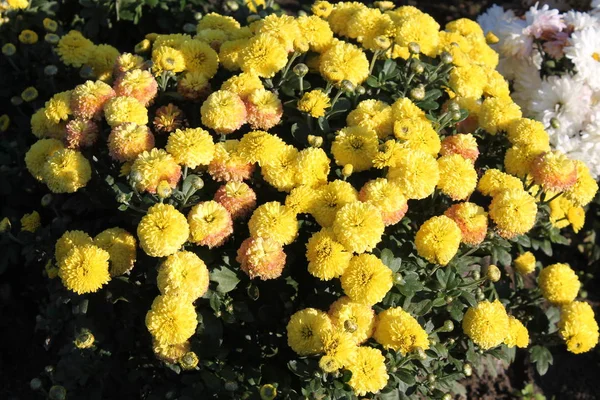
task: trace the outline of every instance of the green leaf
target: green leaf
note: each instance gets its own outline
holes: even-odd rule
[[[543,375],[548,371],[549,365],[553,365],[553,358],[551,352],[545,347],[538,345],[529,348],[531,362],[535,363],[537,372],[541,375]]]
[[[401,258],[395,258],[393,253],[390,249],[386,248],[382,250],[380,257],[382,262],[395,273],[399,270],[402,264],[402,262]]]
[[[366,81],[366,84],[371,87],[376,88],[377,88],[381,85],[380,84],[377,78],[373,76],[369,76]]]
[[[396,371],[395,374],[400,380],[404,382],[410,386],[414,385],[416,381],[414,375],[415,375],[413,371],[410,371],[406,369],[401,368]]]
[[[210,275],[210,280],[218,283],[217,290],[222,293],[226,293],[233,290],[237,285],[240,281],[235,272],[223,266],[221,266],[213,270]]]

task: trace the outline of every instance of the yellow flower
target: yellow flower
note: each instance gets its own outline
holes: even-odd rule
[[[355,357],[357,349],[357,345],[349,334],[343,331],[331,329],[329,329],[322,332],[321,339],[323,346],[323,352],[324,354],[319,361],[319,365],[322,370],[326,372],[334,372],[349,364]]]
[[[85,186],[91,178],[91,166],[89,162],[80,152],[69,149],[59,149],[52,153],[48,158],[42,170],[42,178],[52,192],[57,193],[73,193]]]
[[[320,231],[313,234],[306,244],[306,255],[308,262],[308,270],[310,274],[322,280],[329,280],[341,276],[349,265],[352,254],[346,251],[342,245],[335,240],[332,230],[328,228],[325,228]]]
[[[576,164],[562,153],[558,151],[550,151],[540,155],[533,160],[530,171],[535,183],[541,186],[544,190],[548,191],[561,192],[569,189],[577,182],[577,169]]]
[[[178,73],[184,71],[186,67],[185,59],[183,53],[179,50],[167,45],[163,45],[157,46],[155,42],[152,53],[153,71],[155,75],[160,75],[164,72]]]
[[[503,342],[509,347],[527,348],[529,344],[529,334],[527,328],[518,320],[512,316],[509,316],[509,322],[508,333]]]
[[[357,47],[350,43],[338,41],[331,45],[328,49],[323,52],[320,58],[320,72],[323,77],[330,82],[338,84],[343,80],[347,80],[351,82],[355,85],[359,85],[366,80],[369,74],[369,63],[364,52]]]
[[[192,303],[185,297],[180,297],[173,295],[162,295],[156,297],[152,304],[151,309],[146,316],[146,325],[149,331],[156,340],[163,345],[171,345],[183,343],[193,335],[197,326],[197,317],[195,309]]]
[[[185,61],[185,67],[187,71],[194,72],[199,72],[203,74],[208,78],[212,78],[218,70],[219,64],[218,54],[206,43],[199,40],[186,40],[182,45],[180,49]]]
[[[72,113],[70,105],[71,99],[71,95],[72,91],[65,91],[56,94],[49,100],[45,104],[45,114],[48,119],[52,122],[56,124],[60,123],[62,121],[66,121]]]
[[[93,81],[86,81],[85,83],[75,87],[71,94],[71,103],[72,111],[75,117],[85,119],[90,119],[99,117],[107,101],[115,96],[115,91],[107,84],[101,81],[91,82]]]
[[[496,224],[499,230],[499,234],[504,237],[512,237],[526,233],[534,226],[537,216],[537,206],[534,198],[522,189],[507,189],[499,192],[494,196],[489,208],[489,213],[490,217]]]
[[[421,151],[415,150],[405,149],[398,152],[394,162],[395,164],[389,169],[387,177],[389,180],[397,184],[408,199],[422,199],[433,193],[440,177],[438,164],[433,156]]]
[[[353,18],[355,14],[362,10],[367,9],[367,6],[358,2],[342,2],[334,6],[327,18],[332,30],[340,36],[349,36],[348,22]]]
[[[250,94],[246,99],[247,119],[252,129],[262,129],[266,130],[272,128],[279,123],[283,114],[283,109],[281,101],[276,94],[265,89],[257,89]]]
[[[94,335],[90,332],[86,330],[79,334],[74,342],[75,346],[80,349],[86,349],[92,347],[95,341],[95,339]]]
[[[244,0],[244,4],[248,7],[249,11],[253,12],[254,13],[258,12],[258,7],[264,7],[265,5],[265,0]]]
[[[375,131],[380,139],[383,139],[393,134],[394,122],[392,115],[392,108],[385,102],[373,99],[368,99],[360,102],[355,109],[348,114],[346,121],[349,126],[360,126]]]
[[[146,39],[143,39],[143,40],[137,43],[134,47],[134,52],[137,54],[141,53],[145,53],[146,51],[150,50],[152,44],[150,40]]]
[[[247,73],[251,73],[263,78],[271,78],[279,71],[285,67],[287,63],[288,55],[287,51],[275,37],[265,34],[259,34],[248,41],[247,45],[239,54],[238,62],[242,70]]]
[[[5,132],[8,128],[10,125],[10,117],[6,114],[4,114],[0,116],[0,132]]]
[[[228,33],[236,31],[240,29],[240,25],[233,17],[221,15],[213,12],[202,17],[197,26],[197,31],[208,29],[215,29],[224,31]]]
[[[134,69],[121,74],[114,84],[115,91],[117,96],[123,96],[132,97],[136,99],[145,106],[149,105],[153,100],[157,93],[158,85],[156,80],[151,73],[145,70]]]
[[[575,301],[561,306],[560,320],[558,324],[559,332],[560,336],[565,340],[568,350],[573,353],[578,354],[586,352],[592,349],[597,345],[599,336],[599,328],[594,316],[594,311],[588,303]]]
[[[285,205],[291,210],[297,214],[308,213],[312,209],[317,197],[317,191],[309,186],[305,185],[301,185],[291,190],[285,201]]]
[[[323,18],[328,18],[334,8],[334,7],[330,2],[326,1],[319,0],[314,3],[311,8],[312,13],[317,16]]]
[[[182,343],[172,344],[168,344],[162,343],[154,339],[153,342],[153,350],[157,358],[165,362],[172,363],[176,363],[180,359],[190,350],[191,346],[188,340]]]
[[[363,396],[369,393],[377,393],[386,386],[389,378],[386,368],[385,362],[385,358],[379,349],[368,347],[359,347],[354,358],[346,368],[353,374],[348,382],[356,395]]]
[[[298,24],[297,19],[291,16],[284,14],[279,15],[275,14],[271,14],[256,23],[257,31],[257,36],[269,36],[275,38],[280,45],[288,52],[292,52],[294,49],[299,50],[296,46],[298,40],[303,40]],[[306,44],[306,49],[301,52],[304,52],[308,50],[308,44]]]
[[[29,1],[27,0],[7,0],[7,1],[9,8],[14,9],[26,9],[29,5]]]
[[[4,217],[1,221],[0,219],[0,233],[10,231],[11,227],[11,223],[9,218],[8,217]]]
[[[425,118],[416,118],[410,117],[395,121],[393,127],[395,137],[400,141],[402,147],[415,150],[419,150],[436,157],[441,148],[441,143],[438,134],[433,128],[430,121]]]
[[[279,155],[286,150],[286,145],[278,136],[270,134],[264,131],[259,130],[246,133],[241,139],[237,150],[241,158],[248,163],[257,163],[262,166],[264,166],[275,162]]]
[[[572,302],[577,296],[581,285],[576,273],[572,270],[568,264],[558,263],[543,268],[539,275],[538,282],[543,295],[545,299],[554,304],[566,304]]]
[[[483,101],[478,117],[480,127],[494,135],[499,131],[506,131],[511,124],[516,120],[522,117],[520,107],[509,98],[490,97]]]
[[[297,185],[307,185],[312,187],[316,187],[326,183],[330,168],[330,161],[323,149],[310,147],[302,150],[299,152],[295,162],[294,168],[296,172],[295,178]]]
[[[132,122],[141,125],[146,125],[148,122],[148,109],[134,97],[122,96],[116,96],[107,101],[104,108],[104,112],[107,123],[112,127],[113,127],[126,122]]]
[[[36,211],[31,212],[33,213],[24,214],[20,221],[21,223],[21,231],[25,231],[35,233],[40,226],[41,226],[40,217],[39,213]]]
[[[343,206],[337,213],[333,223],[333,231],[338,241],[349,251],[359,253],[370,251],[381,241],[385,226],[380,211],[374,206],[368,203],[356,202],[352,202]]]
[[[230,214],[222,205],[214,201],[205,201],[197,204],[191,209],[188,215],[188,222],[190,229],[190,241],[200,245],[204,245],[210,248],[221,246],[233,232],[233,222]]]
[[[419,229],[415,238],[415,243],[418,254],[432,263],[439,264],[443,266],[447,265],[457,252],[460,245],[462,235],[459,226],[449,217],[444,215],[430,218]]]
[[[461,239],[462,242],[473,246],[480,244],[486,237],[488,224],[488,215],[483,208],[473,203],[467,202],[452,205],[443,214],[454,221],[460,229],[462,238]]]
[[[518,273],[522,275],[527,275],[535,270],[536,262],[535,256],[530,252],[525,252],[517,257],[514,261],[515,268]]]
[[[344,296],[331,304],[328,314],[335,329],[341,330],[349,334],[356,344],[361,344],[372,336],[375,326],[376,317],[374,311],[370,305],[353,302],[348,296]]]
[[[402,16],[401,8],[399,8],[400,13],[396,14],[400,17],[394,21],[398,27],[395,33],[395,42],[402,48],[407,48],[411,42],[417,43],[420,47],[422,53],[430,57],[434,57],[436,52],[439,40],[439,31],[440,27],[433,17],[418,10],[414,12],[406,13]]]
[[[312,203],[312,207],[309,211],[322,227],[332,227],[337,211],[347,204],[358,200],[357,192],[351,184],[340,180],[336,180],[316,189],[314,201]]]
[[[344,166],[347,164],[351,164],[356,172],[368,170],[372,167],[372,161],[378,150],[378,138],[375,131],[359,126],[353,126],[344,128],[338,131],[335,139],[331,146],[331,151],[338,166]]]
[[[196,369],[197,366],[199,361],[198,356],[193,352],[186,352],[178,361],[181,366],[183,370],[192,370]]]
[[[251,237],[243,241],[237,252],[236,261],[240,263],[240,268],[252,279],[257,277],[263,280],[274,279],[278,278],[281,274],[285,265],[286,255],[281,244],[270,238],[264,238],[260,237],[256,238]]]
[[[220,90],[212,93],[202,105],[200,110],[202,119],[202,124],[214,130],[220,134],[229,134],[239,129],[242,125],[246,123],[247,113],[244,103],[240,97],[235,93],[224,90]]]
[[[243,218],[252,210],[256,207],[256,193],[245,182],[228,182],[224,185],[220,186],[215,193],[214,198],[215,201],[225,207],[225,209],[230,213],[232,220]]]
[[[392,287],[392,271],[378,258],[371,254],[361,254],[352,258],[349,265],[344,272],[341,278],[341,284],[345,294],[353,301],[363,304],[373,305],[381,301]]]
[[[264,89],[261,79],[257,75],[250,73],[243,72],[233,76],[227,80],[223,83],[220,89],[223,90],[235,93],[243,99],[247,98],[250,94],[256,90],[260,89]]]
[[[43,179],[43,171],[48,159],[57,151],[63,149],[64,147],[61,141],[54,139],[41,139],[32,145],[25,155],[25,163],[26,167],[33,177],[40,181]]]
[[[511,175],[504,173],[497,169],[487,169],[480,179],[477,186],[477,190],[486,196],[493,196],[502,191],[508,189],[516,189],[525,190],[521,180]]]
[[[37,33],[31,30],[27,29],[25,29],[19,34],[18,38],[21,43],[28,44],[33,44],[37,43],[38,39],[38,37]]]
[[[171,154],[177,163],[183,165],[187,166],[193,169],[200,165],[208,165],[212,161],[214,154],[214,143],[210,134],[202,128],[189,128],[191,129],[177,130],[169,135],[168,141],[166,147],[167,152]]]
[[[92,69],[96,78],[102,81],[109,82],[112,78],[114,65],[121,52],[112,46],[104,44],[101,44],[94,47],[90,52],[88,60],[86,64],[90,66]]]
[[[254,165],[244,162],[237,151],[239,144],[239,140],[227,140],[224,142],[220,142],[215,145],[215,150],[214,157],[210,164],[209,163],[208,171],[212,178],[217,181],[241,181],[249,178],[254,170]]]
[[[78,31],[72,30],[67,34],[62,36],[57,45],[56,51],[65,65],[78,68],[87,63],[91,52],[95,45]]]
[[[298,102],[297,107],[299,111],[305,112],[309,114],[315,118],[323,117],[327,108],[331,106],[330,98],[327,94],[320,90],[312,90],[304,93],[302,97]]]
[[[295,164],[299,153],[295,147],[283,143],[278,143],[269,140],[266,144],[270,141],[276,151],[272,154],[266,153],[259,158],[267,158],[269,162],[266,164],[262,164],[261,171],[263,179],[268,183],[279,191],[290,191],[296,184],[296,177],[297,173]]]
[[[582,161],[576,160],[575,162],[577,170],[577,178],[576,182],[572,187],[565,191],[564,196],[572,202],[576,206],[584,206],[591,202],[598,190],[598,184],[591,174],[587,166]]]
[[[400,352],[404,356],[418,349],[426,350],[430,347],[427,333],[420,325],[414,317],[399,307],[394,307],[386,310],[378,314],[376,327],[373,335],[375,340],[385,348]]]
[[[383,178],[377,178],[377,179],[366,182],[360,191],[358,197],[360,201],[372,204],[380,210],[385,226],[397,224],[404,216],[408,209],[407,200],[400,189],[398,185]]]
[[[142,218],[137,228],[137,235],[140,243],[140,247],[149,255],[153,257],[163,257],[176,253],[187,240],[189,236],[189,227],[185,216],[178,211],[171,205],[159,203],[153,206],[148,209],[148,213]]]
[[[155,142],[154,136],[146,125],[138,125],[132,122],[127,122],[115,126],[111,131],[108,137],[108,144],[109,155],[114,159],[120,162],[134,161],[138,155],[153,149]]]
[[[573,229],[575,233],[578,233],[585,224],[585,210],[581,207],[570,207],[566,214],[567,218]]]
[[[271,238],[282,245],[286,245],[292,243],[298,234],[298,223],[295,214],[285,206],[277,202],[268,202],[258,207],[253,213],[248,223],[249,230],[252,237],[258,237]]]
[[[55,259],[59,265],[71,250],[77,247],[82,247],[88,245],[93,245],[93,241],[91,237],[86,233],[81,231],[66,231],[57,241],[55,245]]]
[[[194,253],[187,251],[179,251],[166,259],[161,265],[158,271],[157,282],[158,287],[162,295],[174,295],[187,299],[192,302],[204,295],[208,289],[209,283],[209,272],[204,262]]]
[[[440,190],[454,200],[464,200],[472,194],[476,187],[477,183],[477,173],[472,162],[457,154],[440,157],[437,161],[439,169],[440,178],[437,185]]]
[[[181,167],[175,161],[173,157],[164,150],[154,148],[149,151],[145,151],[137,156],[131,168],[131,176],[135,178],[134,183],[138,191],[142,192],[146,191],[150,193],[155,193],[158,186],[162,181],[166,181],[171,188],[175,188],[181,176]]]
[[[319,353],[323,351],[322,334],[332,328],[331,321],[325,312],[312,308],[307,308],[297,312],[291,316],[286,328],[288,344],[298,355],[305,356]]]
[[[333,40],[333,33],[328,23],[317,16],[302,16],[297,19],[301,35],[304,39],[308,41],[311,50],[315,52],[323,52]]]
[[[545,130],[542,122],[526,118],[520,118],[515,120],[508,126],[507,133],[507,137],[511,144],[517,146],[538,148],[541,149],[550,150],[549,140],[549,136]]]
[[[58,262],[59,272],[59,276],[66,288],[78,294],[92,293],[97,291],[110,280],[109,269],[109,253],[99,247],[92,245],[76,245]]]
[[[181,79],[178,79],[177,92],[187,100],[193,101],[197,101],[207,96],[210,91],[210,84],[208,78],[204,74],[197,72],[186,72]]]
[[[509,318],[503,305],[497,299],[494,302],[484,301],[468,309],[464,316],[462,323],[462,327],[466,335],[483,350],[487,350],[497,346],[505,340],[509,330]]]
[[[134,266],[136,259],[137,242],[133,235],[121,228],[110,228],[97,235],[94,239],[94,244],[99,247],[105,250],[109,253],[109,272],[111,277],[120,276],[130,271]]]

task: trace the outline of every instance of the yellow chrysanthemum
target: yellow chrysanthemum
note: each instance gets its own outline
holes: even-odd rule
[[[526,233],[534,226],[537,216],[537,205],[535,199],[525,191],[520,189],[507,189],[499,192],[494,196],[489,208],[489,213],[490,217],[496,224],[499,230],[500,235],[506,237],[511,237]]]
[[[335,329],[342,330],[350,335],[356,344],[361,344],[372,336],[375,326],[376,319],[374,311],[370,305],[353,302],[349,297],[345,296],[331,304],[328,314]]]
[[[216,73],[218,69],[219,63],[218,55],[209,44],[199,40],[186,40],[182,45],[180,49],[185,62],[185,70],[192,72],[199,72],[211,79]]]
[[[437,186],[442,192],[454,200],[465,200],[475,190],[477,183],[477,173],[472,162],[457,154],[442,156],[437,160],[438,164],[440,177]]]
[[[330,46],[327,50],[323,52],[320,58],[320,72],[324,78],[333,83],[339,83],[343,80],[347,80],[351,82],[355,85],[359,85],[366,80],[369,74],[369,63],[364,52],[357,47],[350,43],[341,41],[337,41]]]
[[[360,201],[370,203],[380,210],[385,226],[397,224],[404,216],[408,209],[407,200],[400,189],[398,185],[384,178],[379,178],[366,182],[361,189],[358,196]]]
[[[197,101],[207,96],[211,90],[209,80],[204,74],[197,72],[186,72],[181,79],[178,79],[177,92],[187,100],[192,101]]]
[[[275,279],[280,277],[285,266],[286,259],[286,255],[281,244],[270,238],[265,238],[261,237],[255,238],[251,237],[243,241],[238,251],[236,259],[240,264],[240,269],[246,273],[251,279],[258,278],[264,280]]]
[[[90,119],[99,117],[107,101],[115,96],[115,92],[111,86],[101,81],[87,81],[81,85],[77,85],[71,94],[71,108],[75,117],[83,119]]]
[[[326,183],[330,168],[330,161],[323,149],[310,147],[299,152],[294,166],[296,173],[295,179],[297,185],[307,185],[312,187],[316,187]]]
[[[476,344],[484,350],[487,350],[497,346],[505,340],[509,330],[509,318],[503,305],[497,299],[494,302],[484,301],[468,309],[464,316],[462,323],[462,327],[466,335]]]
[[[112,46],[105,44],[95,45],[90,53],[87,63],[92,69],[95,77],[100,80],[107,82],[111,80],[113,75],[113,69],[116,61],[120,54],[119,50],[118,50]]]
[[[153,100],[157,93],[158,85],[156,80],[150,72],[145,70],[136,69],[123,73],[115,82],[114,85],[115,91],[117,96],[126,96],[136,98],[139,102],[145,106],[149,105]]]
[[[54,139],[41,139],[32,145],[25,155],[25,165],[28,170],[38,181],[42,181],[43,177],[42,174],[47,161],[55,152],[64,148],[64,147],[61,141]]]
[[[68,33],[61,37],[56,48],[57,53],[65,65],[78,68],[87,63],[91,52],[93,50],[94,46],[93,42],[85,38],[79,31],[72,30]]]
[[[136,188],[141,192],[147,191],[154,194],[160,182],[166,181],[171,188],[175,188],[181,176],[181,168],[172,156],[164,150],[154,148],[150,151],[145,151],[137,156],[133,164],[131,170],[131,175],[135,182]]]
[[[233,233],[233,224],[231,216],[225,207],[215,201],[207,201],[199,203],[193,207],[188,215],[188,221],[190,229],[190,240],[199,245],[205,245],[210,248],[217,247],[223,244],[228,237]]]
[[[432,126],[430,121],[425,118],[404,118],[400,120],[396,120],[393,125],[394,136],[400,141],[402,147],[409,149],[422,151],[433,156],[437,156],[441,148],[441,143],[438,134]]]
[[[97,235],[94,239],[94,244],[99,247],[105,250],[109,253],[109,272],[111,277],[120,276],[130,271],[134,266],[136,259],[137,242],[133,235],[121,228],[110,228]]]
[[[298,224],[296,218],[295,213],[288,209],[283,205],[277,202],[268,202],[258,207],[253,213],[248,223],[249,230],[252,237],[268,237],[283,245],[292,243],[298,234]]]
[[[204,262],[194,253],[187,251],[179,251],[166,259],[161,265],[158,272],[157,281],[158,287],[162,295],[175,295],[186,298],[192,302],[204,295],[208,289],[209,281],[209,272]]]
[[[461,241],[462,236],[460,228],[455,221],[445,215],[429,218],[419,229],[415,238],[415,243],[418,254],[432,263],[439,264],[443,266],[447,265],[457,252]]]
[[[576,206],[583,207],[592,201],[598,190],[598,184],[591,174],[587,166],[582,161],[576,160],[575,162],[577,170],[577,179],[575,184],[569,189],[563,195],[572,202]]]
[[[439,40],[438,34],[440,27],[433,17],[425,13],[419,11],[417,12],[403,13],[400,6],[396,15],[400,17],[395,19],[397,27],[395,34],[395,42],[402,48],[407,48],[411,42],[417,43],[420,47],[421,52],[432,58],[435,54]]]
[[[91,237],[86,233],[82,231],[78,231],[68,231],[63,234],[57,241],[55,245],[55,258],[58,264],[60,264],[70,251],[76,247],[82,247],[86,245],[93,245],[93,241]]]
[[[270,134],[264,131],[257,130],[245,134],[241,139],[237,150],[241,158],[248,163],[257,163],[262,166],[270,164],[276,161],[281,152],[285,151],[287,145],[278,136]]]
[[[319,365],[322,370],[326,372],[334,372],[349,364],[356,357],[357,345],[349,334],[341,330],[331,329],[323,331],[321,335],[321,341],[323,345],[322,353],[324,353],[319,362]]]
[[[539,275],[538,282],[544,298],[554,304],[566,304],[571,302],[576,298],[581,286],[580,282],[576,274],[568,264],[558,263],[543,268]]]
[[[362,304],[373,305],[381,301],[392,287],[392,271],[378,258],[371,254],[361,254],[352,258],[349,265],[346,269],[341,278],[341,282],[344,292],[351,300]]]
[[[317,195],[317,191],[309,186],[305,185],[301,185],[291,190],[285,201],[285,205],[291,210],[297,214],[304,213],[308,213],[312,208],[316,199]]]
[[[335,5],[327,18],[332,30],[337,34],[341,36],[349,36],[348,28],[348,23],[359,11],[367,9],[367,6],[359,2],[342,2]]]
[[[479,244],[486,238],[488,223],[488,215],[483,208],[473,203],[465,202],[452,205],[443,214],[453,220],[461,230],[461,242],[474,246]]]
[[[527,328],[518,320],[512,316],[508,316],[509,320],[508,333],[503,342],[509,347],[527,348],[529,344],[529,334]]]
[[[394,122],[392,115],[392,108],[385,102],[373,99],[368,99],[360,102],[355,109],[348,114],[346,121],[349,126],[361,126],[375,131],[380,139],[383,139],[393,134]]]
[[[320,90],[313,90],[307,92],[303,94],[302,98],[298,102],[297,107],[299,111],[305,112],[309,114],[315,118],[323,117],[327,108],[331,106],[330,98],[327,94]]]
[[[332,227],[337,211],[345,205],[358,200],[357,192],[351,184],[340,180],[336,180],[316,189],[316,196],[312,205],[310,212],[322,227]]]
[[[385,358],[379,349],[368,347],[359,347],[354,358],[346,368],[353,374],[348,382],[356,395],[363,396],[369,393],[377,393],[386,386],[389,378],[386,368],[385,362]]]
[[[540,155],[533,160],[530,173],[535,183],[541,186],[544,190],[548,191],[561,192],[569,189],[577,182],[577,168],[575,162],[571,160],[563,153],[555,150]]]
[[[247,113],[244,103],[238,95],[232,92],[225,90],[220,90],[212,93],[202,105],[200,110],[203,124],[221,134],[229,134],[239,129],[242,125],[246,123]]]
[[[337,239],[347,250],[352,252],[361,253],[372,250],[381,240],[385,227],[380,211],[374,206],[368,203],[356,202],[351,202],[339,209],[333,223],[333,230]]]
[[[424,152],[415,150],[405,149],[396,153],[395,162],[394,166],[389,169],[387,178],[397,184],[408,199],[422,199],[430,195],[434,190],[440,178],[439,167],[434,157]]]
[[[40,226],[41,226],[40,217],[39,213],[36,210],[31,213],[24,214],[20,221],[21,223],[21,231],[25,231],[35,233]]]
[[[183,53],[179,50],[167,45],[158,45],[155,43],[152,51],[153,71],[155,75],[159,75],[165,72],[179,73],[185,70],[186,64]]]
[[[76,245],[58,262],[59,275],[64,285],[70,290],[78,294],[92,293],[97,291],[110,280],[109,269],[109,253],[106,251],[94,245]]]
[[[284,68],[287,63],[288,54],[286,50],[276,38],[270,35],[260,34],[250,39],[245,49],[240,52],[238,60],[240,66],[243,72],[252,73],[263,78],[271,78],[279,71]]]
[[[330,2],[326,1],[318,0],[320,1],[317,1],[312,5],[311,10],[313,13],[315,15],[322,18],[328,18],[334,8],[334,7]]]
[[[165,362],[172,363],[176,363],[180,359],[190,350],[191,346],[189,340],[182,343],[172,344],[165,344],[158,341],[155,338],[153,341],[153,350],[157,358]]]
[[[134,161],[141,153],[153,150],[155,139],[149,128],[144,125],[138,125],[132,122],[117,125],[112,129],[108,137],[108,144],[109,155],[114,159],[121,162]]]
[[[279,123],[283,114],[283,107],[281,101],[278,96],[274,93],[265,89],[256,89],[246,99],[247,119],[252,129],[262,129],[267,130],[272,128]]]
[[[297,20],[301,35],[304,39],[308,41],[311,51],[320,52],[326,49],[333,40],[333,33],[328,23],[317,16],[302,16]]]
[[[306,255],[308,262],[308,270],[310,274],[322,280],[329,280],[341,276],[349,265],[352,254],[346,251],[344,247],[336,241],[331,229],[325,228],[320,231],[315,233],[308,241],[306,245],[307,250]]]
[[[45,103],[45,114],[49,121],[55,124],[68,120],[70,115],[72,114],[71,105],[71,100],[72,90],[56,93],[53,97]]]
[[[48,158],[42,170],[42,176],[43,180],[51,191],[55,193],[72,193],[85,186],[91,178],[91,167],[89,161],[80,152],[69,149],[59,149],[52,153]]]
[[[169,135],[168,141],[166,147],[167,152],[171,154],[177,163],[183,165],[187,166],[193,169],[200,165],[207,165],[212,161],[214,154],[214,143],[210,134],[202,128],[189,128],[191,129],[177,130]]]
[[[497,169],[487,169],[477,184],[477,190],[487,196],[494,196],[501,191],[509,189],[516,189],[525,190],[522,181],[514,176],[505,173]]]
[[[233,76],[227,80],[223,83],[220,89],[232,92],[236,94],[243,99],[247,98],[250,94],[256,90],[260,89],[264,89],[261,79],[257,75],[250,73],[243,72]]]
[[[122,96],[117,96],[107,101],[103,111],[107,122],[112,128],[122,123],[131,122],[141,125],[146,125],[148,122],[148,111],[145,106],[136,99],[132,97]]]
[[[399,307],[392,307],[378,314],[376,327],[373,335],[374,339],[386,349],[392,349],[399,352],[404,356],[418,349],[426,350],[430,347],[427,333],[420,325],[414,317]]]
[[[212,178],[217,181],[241,181],[249,178],[254,170],[254,165],[244,162],[237,151],[239,144],[239,140],[227,140],[224,142],[220,142],[215,145],[215,151],[213,159],[209,165],[208,171]]]
[[[525,252],[517,257],[514,261],[514,266],[517,272],[522,275],[527,275],[535,270],[536,262],[535,256],[530,252]]]
[[[325,331],[329,330],[332,326],[331,321],[325,312],[312,308],[307,308],[297,312],[291,316],[286,328],[288,345],[299,355],[303,356],[315,354],[322,352],[323,348],[322,336]]]
[[[171,345],[183,343],[193,335],[197,326],[197,317],[195,309],[193,305],[188,298],[171,295],[162,295],[156,297],[152,304],[151,308],[147,314],[145,320],[147,328],[154,338],[160,343],[164,345]]]
[[[499,131],[506,131],[511,124],[516,120],[522,117],[520,107],[509,98],[490,97],[483,101],[478,117],[480,127],[492,134],[495,134]]]
[[[561,308],[560,320],[558,324],[559,332],[560,336],[565,340],[568,350],[573,353],[578,354],[586,352],[592,349],[597,345],[599,337],[599,331],[598,324],[594,316],[594,312],[592,308],[588,303],[575,301],[571,303],[563,305]]]
[[[275,141],[269,140],[273,148],[277,149],[274,154],[264,154],[259,157],[269,159],[269,162],[261,167],[261,173],[264,180],[279,191],[283,191],[287,192],[293,189],[296,184],[296,174],[297,176],[296,163],[299,151],[293,146],[282,143],[277,144]]]
[[[508,126],[507,133],[507,137],[512,145],[527,147],[542,148],[549,150],[549,136],[545,130],[542,122],[526,118],[520,118],[515,120]]]
[[[367,170],[372,167],[372,161],[378,150],[378,138],[375,131],[359,126],[354,126],[341,129],[337,134],[335,139],[331,146],[331,151],[338,166],[344,166],[348,164],[353,166],[354,171],[358,172]]]
[[[185,216],[178,211],[171,205],[159,203],[153,206],[148,209],[148,213],[141,219],[137,229],[137,235],[140,242],[140,247],[149,255],[153,257],[164,257],[175,253],[187,240],[189,236],[189,227]]]
[[[474,163],[477,159],[479,155],[479,149],[475,137],[471,134],[455,134],[457,135],[448,136],[442,141],[441,145],[440,154],[443,156],[454,154],[458,154]]]

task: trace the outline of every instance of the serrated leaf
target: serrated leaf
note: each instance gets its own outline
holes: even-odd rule
[[[222,293],[226,293],[232,291],[237,285],[240,281],[235,272],[223,266],[221,266],[213,270],[210,275],[210,280],[219,283],[216,290]]]

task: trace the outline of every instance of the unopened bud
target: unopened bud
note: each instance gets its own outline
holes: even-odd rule
[[[350,320],[346,320],[344,323],[344,327],[346,331],[350,333],[354,333],[358,328],[357,324],[354,322]]]
[[[299,77],[303,77],[307,74],[309,70],[306,64],[302,63],[298,63],[300,64],[295,65],[293,69],[294,74]]]
[[[31,390],[36,391],[42,388],[42,382],[39,378],[35,378],[30,381],[30,386]]]
[[[454,330],[454,323],[450,320],[446,320],[441,331],[444,332],[450,332]]]
[[[554,117],[550,119],[550,124],[553,129],[559,129],[560,127],[560,121],[556,118]]]
[[[453,398],[451,394],[447,393],[442,397],[442,400],[452,400],[452,398]]]
[[[18,106],[22,104],[23,103],[23,99],[19,96],[13,96],[11,99],[11,103],[16,106]]]
[[[341,88],[346,92],[354,92],[355,88],[355,85],[350,81],[346,79],[345,79],[341,81]]]
[[[44,74],[47,76],[53,76],[57,74],[58,70],[58,68],[54,65],[47,65],[44,69]]]
[[[448,111],[453,112],[458,112],[460,111],[460,107],[458,103],[454,101],[450,101],[448,104]]]
[[[194,189],[199,190],[203,188],[204,186],[204,181],[198,176],[194,176],[196,177],[192,178],[191,184]]]
[[[453,58],[451,54],[448,52],[444,51],[441,55],[441,59],[442,63],[447,64],[449,64],[453,62]]]
[[[421,74],[425,71],[424,70],[423,64],[415,59],[412,63],[411,66],[411,70],[416,74]]]
[[[403,282],[403,277],[401,273],[395,273],[394,276],[394,283],[397,284],[402,284]]]
[[[194,14],[194,18],[196,21],[200,21],[202,19],[203,15],[201,12],[195,12]]]
[[[391,42],[389,38],[385,36],[381,35],[382,36],[377,36],[375,39],[375,43],[377,47],[381,50],[383,50],[387,49],[391,46]]]
[[[479,280],[481,277],[481,275],[479,271],[473,271],[472,274],[473,279],[475,280]]]
[[[15,45],[11,43],[8,43],[3,46],[2,47],[2,53],[5,55],[10,57],[16,53],[16,47]]]
[[[184,370],[191,370],[195,369],[198,364],[199,360],[198,357],[195,352],[189,352],[185,353],[183,357],[179,360],[179,363]]]
[[[472,367],[469,363],[465,363],[463,366],[462,370],[465,375],[465,376],[470,377],[472,374]]]
[[[487,270],[486,277],[486,278],[492,282],[496,282],[500,280],[501,276],[501,272],[499,268],[495,265],[490,265]]]
[[[418,43],[414,42],[410,42],[408,45],[408,49],[411,54],[415,55],[420,54],[421,51],[420,46]]]
[[[63,386],[58,385],[54,385],[49,389],[48,394],[48,398],[51,400],[65,400],[66,398],[67,391],[66,390]]]
[[[183,27],[184,32],[189,33],[195,33],[196,31],[196,25],[191,23],[185,23]]]
[[[556,68],[556,62],[553,60],[547,60],[544,64],[547,68],[552,69]]]
[[[425,89],[423,85],[420,85],[416,87],[412,89],[411,88],[410,95],[411,99],[418,101],[423,100],[426,94]]]
[[[420,360],[423,360],[427,359],[427,355],[423,349],[424,348],[418,347],[417,347],[416,351],[417,355]]]
[[[342,175],[346,178],[350,177],[352,175],[353,171],[353,165],[351,164],[345,164],[342,170]]]
[[[228,1],[226,4],[228,8],[232,11],[237,11],[239,8],[239,4],[235,1]]]
[[[123,193],[119,193],[116,198],[116,201],[119,203],[126,203],[127,201],[127,196]]]
[[[46,207],[52,203],[53,198],[52,194],[47,194],[42,197],[41,202],[42,207]]]
[[[246,20],[248,24],[252,24],[250,23],[257,21],[261,19],[260,15],[254,14],[250,15],[249,15]]]
[[[359,85],[357,87],[356,85],[355,93],[358,95],[364,95],[366,92],[365,86]]]
[[[52,44],[56,44],[60,41],[60,37],[56,34],[52,33],[49,33],[45,35],[44,39],[47,43]]]
[[[452,120],[456,122],[460,120],[462,117],[461,113],[459,111],[455,111],[451,113],[451,116]]]
[[[277,395],[277,391],[276,387],[271,384],[266,384],[261,386],[260,391],[260,396],[261,400],[271,400],[275,399]]]
[[[308,136],[308,143],[313,147],[317,148],[321,147],[323,143],[323,139],[321,136],[309,135]]]
[[[427,380],[431,383],[433,383],[436,381],[436,377],[435,374],[428,374],[427,376]]]
[[[478,301],[481,301],[485,300],[485,296],[483,292],[478,292],[476,296]]]
[[[445,297],[445,300],[446,304],[451,304],[454,300],[454,298],[453,297],[448,295],[448,296]]]
[[[84,331],[78,335],[74,343],[77,348],[81,349],[85,349],[89,348],[93,345],[95,340],[94,335],[90,332],[88,331]]]
[[[455,339],[454,338],[450,338],[446,341],[447,345],[453,345],[455,343]]]

